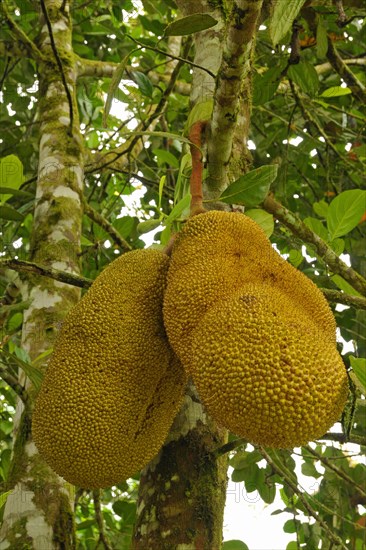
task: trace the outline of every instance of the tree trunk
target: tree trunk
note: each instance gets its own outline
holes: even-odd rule
[[[216,458],[214,451],[227,441],[226,430],[220,429],[206,413],[192,384],[186,394],[184,404],[174,423],[166,443],[157,457],[146,467],[141,476],[133,548],[137,550],[168,550],[182,547],[186,550],[220,550],[222,543],[222,531],[227,479],[227,455]],[[226,14],[212,7],[212,3],[202,2],[176,2],[183,16],[195,13],[210,13],[219,23],[214,27],[195,35],[195,63],[208,69],[214,74],[218,74],[222,66],[223,46],[225,39],[224,29]],[[236,112],[236,125],[228,139],[228,149],[232,151],[230,165],[226,165],[225,185],[248,169],[250,158],[246,145],[249,130],[251,78],[248,70],[242,79],[239,94],[243,99]],[[190,105],[212,101],[217,90],[215,78],[203,70],[194,68]],[[213,181],[205,191],[205,197],[216,198],[222,189],[223,178],[218,188]],[[253,35],[247,47],[247,63],[250,58],[254,43]],[[215,167],[215,156],[208,159],[209,166]],[[253,2],[256,6],[260,8],[260,2]],[[208,145],[210,151],[210,135]]]
[[[75,96],[76,73],[71,52],[71,27],[69,2],[45,1],[48,16],[42,15],[42,31],[39,41],[39,106],[40,134],[37,190],[31,241],[30,259],[40,264],[75,273],[79,272],[78,257],[82,214],[80,194],[82,189],[83,167],[83,154]],[[31,436],[31,402],[26,405],[19,401],[16,412],[13,455],[8,490],[13,489],[6,502],[0,545],[0,549],[33,549],[37,550],[66,549],[75,547],[75,534],[73,524],[73,487],[66,483],[47,466],[38,453]],[[59,324],[70,307],[79,300],[79,289],[45,278],[33,277],[25,282],[25,296],[31,303],[24,315],[22,346],[32,360],[51,347]],[[26,384],[32,402],[35,392],[28,380]],[[49,26],[52,27],[53,40],[50,40]],[[62,64],[63,70],[61,75],[59,60]],[[24,375],[19,378],[24,384]]]

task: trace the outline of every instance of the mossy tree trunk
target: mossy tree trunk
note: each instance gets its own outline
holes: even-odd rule
[[[181,547],[187,550],[220,550],[222,544],[223,522],[227,480],[227,456],[216,457],[215,450],[225,443],[227,436],[226,430],[222,429],[207,415],[193,385],[189,385],[182,408],[176,418],[165,445],[157,457],[146,467],[141,476],[133,548],[137,550],[170,549]],[[213,100],[216,125],[223,118],[229,118],[228,109],[233,111],[231,118],[232,123],[221,129],[217,126],[209,128],[205,146],[209,153],[208,164],[208,174],[219,173],[219,180],[209,177],[205,191],[206,198],[216,198],[228,184],[249,168],[251,158],[246,145],[248,137],[251,107],[251,85],[250,62],[254,45],[257,24],[262,2],[251,2],[247,12],[241,9],[241,2],[230,1],[225,4],[204,1],[184,2],[178,0],[177,4],[183,17],[194,13],[209,13],[219,21],[218,25],[195,35],[195,63],[218,75],[216,80],[203,70],[194,69],[191,96],[191,106]],[[225,64],[225,39],[230,30],[234,33],[239,50],[242,44],[240,32],[248,34],[244,52],[239,51],[241,68],[234,75],[237,87],[236,104],[224,97],[229,88],[223,79],[230,79]],[[222,158],[222,146],[224,140],[228,158]],[[244,19],[249,12],[250,30]],[[233,20],[238,9],[240,22]],[[241,24],[243,28],[235,36],[236,28]],[[227,43],[233,44],[232,36]]]
[[[75,95],[76,73],[71,52],[71,23],[69,2],[45,0],[46,13],[40,13],[42,30],[38,43],[37,57],[39,80],[39,106],[40,134],[38,176],[31,242],[30,259],[40,264],[79,274],[78,258],[82,213],[80,196],[83,178],[83,155]],[[50,470],[39,455],[31,437],[31,402],[26,406],[19,400],[16,413],[13,456],[8,490],[12,489],[5,506],[0,549],[66,549],[75,547],[75,536],[73,524],[73,488]],[[79,289],[45,278],[28,278],[24,285],[25,297],[31,304],[25,313],[22,336],[22,346],[32,360],[51,347],[58,324],[72,305],[79,300]],[[34,389],[27,381],[28,394],[34,398]]]

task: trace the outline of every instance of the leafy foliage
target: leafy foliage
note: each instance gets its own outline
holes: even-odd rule
[[[334,5],[322,1],[301,10],[304,1],[291,2],[279,1],[272,20],[265,21],[258,33],[253,74],[253,109],[251,127],[253,170],[229,185],[221,198],[224,202],[247,205],[250,215],[262,225],[279,251],[322,288],[358,294],[340,275],[330,273],[324,258],[259,207],[269,189],[339,256],[345,254],[352,266],[366,277],[365,249],[366,241],[364,174],[366,154],[362,139],[365,109],[352,88],[327,60],[328,40],[334,42],[357,80],[365,85],[364,59],[366,27],[362,8],[349,6],[346,33],[338,24]],[[86,62],[78,80],[77,99],[83,137],[86,145],[85,198],[88,204],[111,224],[132,248],[143,248],[148,241],[163,246],[188,211],[190,160],[186,120],[209,119],[213,105],[207,101],[190,111],[189,91],[192,80],[191,64],[182,62],[178,74],[171,73],[176,60],[169,57],[172,35],[184,35],[180,54],[192,63],[194,50],[190,34],[217,24],[210,16],[179,19],[175,5],[171,0],[141,3],[109,1],[90,2],[74,1],[72,11],[74,53]],[[353,550],[365,549],[365,466],[359,457],[365,454],[365,446],[343,446],[336,440],[345,441],[338,426],[331,443],[314,443],[295,452],[267,450],[267,459],[263,461],[263,453],[244,444],[231,454],[232,481],[243,482],[248,493],[257,491],[264,503],[271,504],[279,494],[283,505],[273,513],[290,513],[293,518],[284,520],[283,530],[294,538],[287,549],[332,547],[331,532]],[[3,19],[0,68],[2,100],[0,154],[0,211],[2,248],[1,259],[28,259],[36,189],[40,128],[37,112],[39,95],[36,63],[29,54],[5,49],[15,37]],[[364,437],[366,426],[365,401],[366,311],[337,306],[335,313],[340,333],[347,369],[352,366],[359,383],[342,421],[345,437]],[[129,548],[135,514],[138,479],[100,493],[102,523],[112,548]],[[92,217],[83,215],[82,274],[92,280],[114,258],[118,248],[109,231]],[[34,368],[21,351],[22,303],[15,300],[15,305],[4,305],[0,318],[4,325],[2,337],[5,353],[0,356],[0,366],[13,376],[19,366],[38,383]],[[6,376],[0,383],[0,478],[3,488],[0,498],[0,518],[8,491],[7,481],[11,464],[12,434],[16,395]],[[75,518],[79,548],[96,549],[101,534],[92,493],[77,491]],[[13,19],[30,39],[35,41],[40,30],[39,17],[32,2],[13,0],[7,5]],[[290,59],[291,24],[296,14],[301,23],[298,63]],[[300,489],[300,475],[315,478],[318,488],[311,494]],[[123,162],[116,168],[108,168],[106,152],[117,150]],[[0,292],[5,296],[10,275],[0,265]],[[248,546],[243,541],[226,541],[224,550],[244,550]],[[98,69],[87,71],[87,61],[100,61]],[[106,64],[115,64],[115,73],[104,72]],[[106,128],[102,114],[110,109]]]

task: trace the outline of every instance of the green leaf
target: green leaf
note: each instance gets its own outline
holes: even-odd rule
[[[307,62],[302,61],[298,64],[294,65],[290,65],[287,73],[288,77],[296,83],[300,88],[304,92],[310,95],[315,95],[319,87],[319,78],[314,66]]]
[[[328,41],[327,30],[324,24],[323,17],[319,16],[317,27],[316,36],[316,50],[317,56],[320,60],[326,56],[328,48]]]
[[[299,548],[298,542],[296,541],[292,541],[288,543],[286,547],[286,550],[298,550]]]
[[[258,484],[258,491],[260,496],[265,503],[270,504],[274,501],[276,494],[276,487],[275,483],[271,483],[265,480],[263,482],[259,483]]]
[[[283,526],[283,531],[286,533],[294,533],[296,532],[296,528],[295,521],[292,519],[288,519]]]
[[[340,289],[348,294],[356,296],[363,296],[356,290],[346,281],[339,275],[336,274],[331,277],[332,280],[338,287]]]
[[[312,477],[317,478],[321,476],[321,475],[316,469],[314,463],[310,462],[303,462],[301,466],[301,470],[303,474],[303,475]]]
[[[161,221],[156,219],[151,219],[139,223],[137,226],[137,231],[140,235],[143,234],[147,233],[155,229],[161,225]]]
[[[305,1],[306,0],[277,0],[274,4],[274,9],[269,26],[269,32],[273,45],[277,45],[280,41],[287,33],[291,28],[294,21]]]
[[[350,356],[350,361],[352,369],[363,388],[363,393],[366,394],[366,358],[357,358],[351,355]]]
[[[242,204],[248,207],[253,207],[263,202],[268,193],[271,183],[276,179],[278,167],[278,165],[264,165],[249,172],[228,186],[221,196],[219,200],[231,204]]]
[[[112,507],[114,512],[119,516],[123,518],[124,522],[128,524],[134,522],[136,514],[136,507],[135,503],[121,500],[118,500],[113,503]]]
[[[165,226],[166,225],[170,225],[174,221],[181,216],[184,211],[185,210],[189,207],[191,199],[191,196],[189,192],[185,197],[184,197],[174,206],[172,210],[168,216],[164,221]]]
[[[7,156],[0,159],[0,186],[9,188],[12,190],[18,190],[23,181],[23,164],[17,156],[12,154]],[[6,202],[10,198],[11,194],[4,194],[0,193],[0,202]]]
[[[160,166],[165,163],[175,168],[179,168],[179,161],[176,156],[175,156],[170,152],[166,150],[162,149],[155,149],[151,152],[157,157],[159,166]]]
[[[205,101],[196,103],[193,107],[188,116],[186,125],[186,129],[189,130],[194,123],[198,121],[207,121],[211,119],[212,112],[213,108],[213,100],[212,99]]]
[[[343,253],[345,246],[345,242],[343,239],[337,238],[329,243],[330,246],[335,253],[339,256]]]
[[[11,493],[13,491],[6,491],[8,492],[1,493],[0,496],[0,511],[5,504],[8,497]]]
[[[216,25],[218,21],[208,14],[193,14],[176,20],[171,23],[166,27],[164,32],[165,36],[181,36],[188,35],[203,31]]]
[[[320,217],[326,219],[327,215],[328,208],[329,206],[327,202],[323,199],[321,201],[313,203],[313,209],[316,214]]]
[[[86,529],[94,525],[96,522],[95,518],[91,518],[93,519],[88,519],[79,523],[76,524],[76,530],[78,531]]]
[[[239,540],[234,540],[234,539],[229,541],[225,541],[222,546],[222,550],[249,550],[248,546],[243,542]]]
[[[151,98],[152,96],[153,90],[153,86],[149,78],[143,73],[138,71],[134,71],[132,74],[134,80],[138,86],[140,91],[143,95]]]
[[[5,350],[1,350],[0,353],[8,359],[10,359],[16,363],[18,367],[20,367],[28,377],[32,383],[38,393],[41,386],[43,378],[42,372],[31,364],[21,359],[15,355]]]
[[[320,97],[326,98],[330,98],[342,96],[347,95],[351,93],[351,89],[347,87],[338,86],[334,86],[327,89],[320,94]]]
[[[0,196],[4,198],[4,195],[15,196],[21,198],[28,199],[32,199],[35,195],[26,191],[15,189],[8,187],[0,186]],[[4,203],[6,199],[2,198],[2,200]]]
[[[19,312],[18,312],[11,316],[10,316],[6,324],[7,329],[10,333],[15,331],[16,330],[21,327],[23,320],[23,314]]]
[[[329,206],[327,217],[327,223],[331,241],[332,240],[348,233],[357,226],[366,210],[366,191],[356,189],[354,190],[348,190],[341,193],[333,199]]]
[[[22,221],[24,218],[23,214],[22,214],[12,207],[12,206],[4,204],[0,204],[0,219],[2,219],[14,221]]]
[[[267,238],[271,236],[274,230],[274,222],[273,215],[261,209],[250,209],[245,212],[246,215],[254,220],[263,230],[267,236]]]
[[[289,257],[288,259],[291,264],[295,267],[298,267],[302,262],[304,258],[303,257],[301,251],[300,251],[296,249],[291,249],[289,252]]]
[[[322,222],[316,218],[308,217],[304,219],[304,224],[308,227],[325,241],[328,241],[328,235],[327,230],[324,226]]]

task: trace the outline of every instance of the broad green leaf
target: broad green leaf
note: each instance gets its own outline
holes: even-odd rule
[[[35,195],[26,191],[15,189],[8,187],[0,186],[0,196],[4,198],[4,195],[15,196],[21,198],[28,199],[32,199]],[[6,198],[1,200],[4,202],[8,199]]]
[[[263,202],[268,193],[271,183],[276,179],[278,167],[278,165],[264,165],[247,173],[231,184],[223,193],[220,198],[221,201],[231,204],[242,204],[248,207],[253,207],[258,205]]]
[[[351,355],[350,357],[350,361],[352,369],[363,388],[363,391],[366,395],[366,358],[357,358]]]
[[[336,274],[331,277],[332,280],[338,287],[340,289],[348,294],[356,296],[363,296],[356,290],[346,281],[339,275]]]
[[[351,89],[347,87],[335,86],[334,86],[327,89],[320,94],[320,97],[326,98],[330,98],[342,96],[347,95],[351,93]]]
[[[23,214],[22,214],[12,207],[12,206],[4,204],[0,204],[0,219],[2,219],[14,221],[22,221],[24,218]]]
[[[353,148],[351,150],[353,154],[357,155],[358,158],[362,159],[366,159],[366,144],[355,147],[351,147]]]
[[[113,510],[118,516],[122,517],[125,523],[133,523],[136,515],[136,507],[134,502],[130,502],[121,500],[116,500],[112,506]]]
[[[276,485],[273,483],[269,483],[264,480],[262,482],[258,483],[258,486],[257,486],[259,494],[263,501],[267,504],[271,504],[274,500],[276,496]]]
[[[1,350],[0,354],[13,361],[17,364],[17,366],[21,368],[30,380],[35,388],[38,393],[41,386],[43,378],[42,372],[37,368],[36,368],[31,364],[21,359],[15,355],[5,350]]]
[[[189,207],[191,199],[191,195],[189,193],[184,197],[174,206],[172,210],[168,216],[164,221],[165,225],[171,224],[174,221],[181,216],[184,211],[185,210]]]
[[[155,229],[160,226],[162,222],[159,220],[155,219],[151,219],[146,221],[140,222],[137,226],[137,231],[140,235],[143,234],[147,233]]]
[[[299,550],[299,545],[297,541],[292,541],[288,543],[286,547],[286,550]]]
[[[233,539],[229,541],[225,541],[222,546],[222,550],[249,550],[249,547],[243,542],[242,541]]]
[[[329,206],[327,202],[323,199],[321,201],[313,203],[313,209],[316,214],[320,217],[326,219],[327,215],[328,208]]]
[[[327,224],[331,240],[344,235],[348,233],[357,226],[366,210],[366,191],[356,189],[354,190],[348,190],[341,193],[333,199],[329,206],[327,217]]]
[[[317,478],[321,476],[321,474],[317,471],[313,462],[303,462],[301,466],[301,470],[303,475],[312,477]]]
[[[324,24],[323,16],[319,16],[316,33],[316,50],[317,56],[320,60],[325,57],[328,49],[328,41],[327,30]]]
[[[96,523],[96,519],[95,518],[91,518],[76,524],[76,530],[78,531],[86,529],[92,526]]]
[[[280,41],[287,33],[291,28],[294,21],[305,1],[306,0],[277,0],[274,4],[274,10],[270,21],[269,32],[273,45],[277,45]]]
[[[315,233],[319,236],[324,240],[327,241],[328,239],[328,235],[327,230],[321,221],[316,218],[308,217],[304,219],[304,224],[308,227]]]
[[[262,209],[251,209],[245,212],[246,215],[251,218],[262,228],[268,238],[271,236],[274,230],[274,222],[273,215],[269,213]]]
[[[283,526],[283,531],[286,533],[295,533],[296,531],[296,525],[294,520],[292,519],[288,519]]]
[[[23,181],[23,164],[17,156],[12,154],[7,156],[0,159],[0,186],[9,188],[15,191],[18,190]],[[4,203],[9,199],[12,193],[6,194],[0,193],[0,201]]]
[[[302,61],[298,64],[290,66],[287,73],[288,77],[296,83],[300,88],[304,92],[310,95],[315,95],[319,87],[319,78],[314,66],[307,62]]]
[[[187,132],[195,122],[200,121],[207,121],[211,119],[212,112],[213,108],[213,101],[211,98],[210,100],[199,102],[194,105],[188,116],[186,126]]]
[[[144,73],[137,71],[133,71],[132,75],[139,88],[140,91],[143,95],[151,98],[152,96],[153,90],[153,86],[150,80]]]
[[[154,149],[153,152],[156,157],[157,157],[158,161],[158,163],[160,166],[165,163],[172,167],[177,168],[179,167],[179,161],[176,156],[175,156],[170,152],[166,150],[162,149]]]
[[[263,75],[258,73],[254,75],[253,84],[253,105],[261,105],[271,100],[279,85],[281,78],[281,74],[285,66],[285,63],[280,63],[278,66],[268,69]]]
[[[293,266],[297,268],[302,262],[304,259],[304,258],[300,250],[295,249],[291,249],[289,252],[289,257],[288,259],[289,261]]]
[[[5,504],[9,495],[10,495],[12,491],[6,491],[8,492],[1,493],[0,496],[0,511],[2,508]]]
[[[161,177],[159,183],[158,206],[158,210],[160,213],[161,208],[163,191],[166,181],[166,177],[165,175]]]
[[[11,316],[10,316],[6,324],[7,329],[9,332],[13,332],[21,326],[23,321],[23,317],[22,313],[18,312]]]
[[[164,32],[165,36],[181,36],[188,35],[203,31],[216,25],[218,21],[208,14],[194,14],[176,20],[174,21],[166,27]]]

